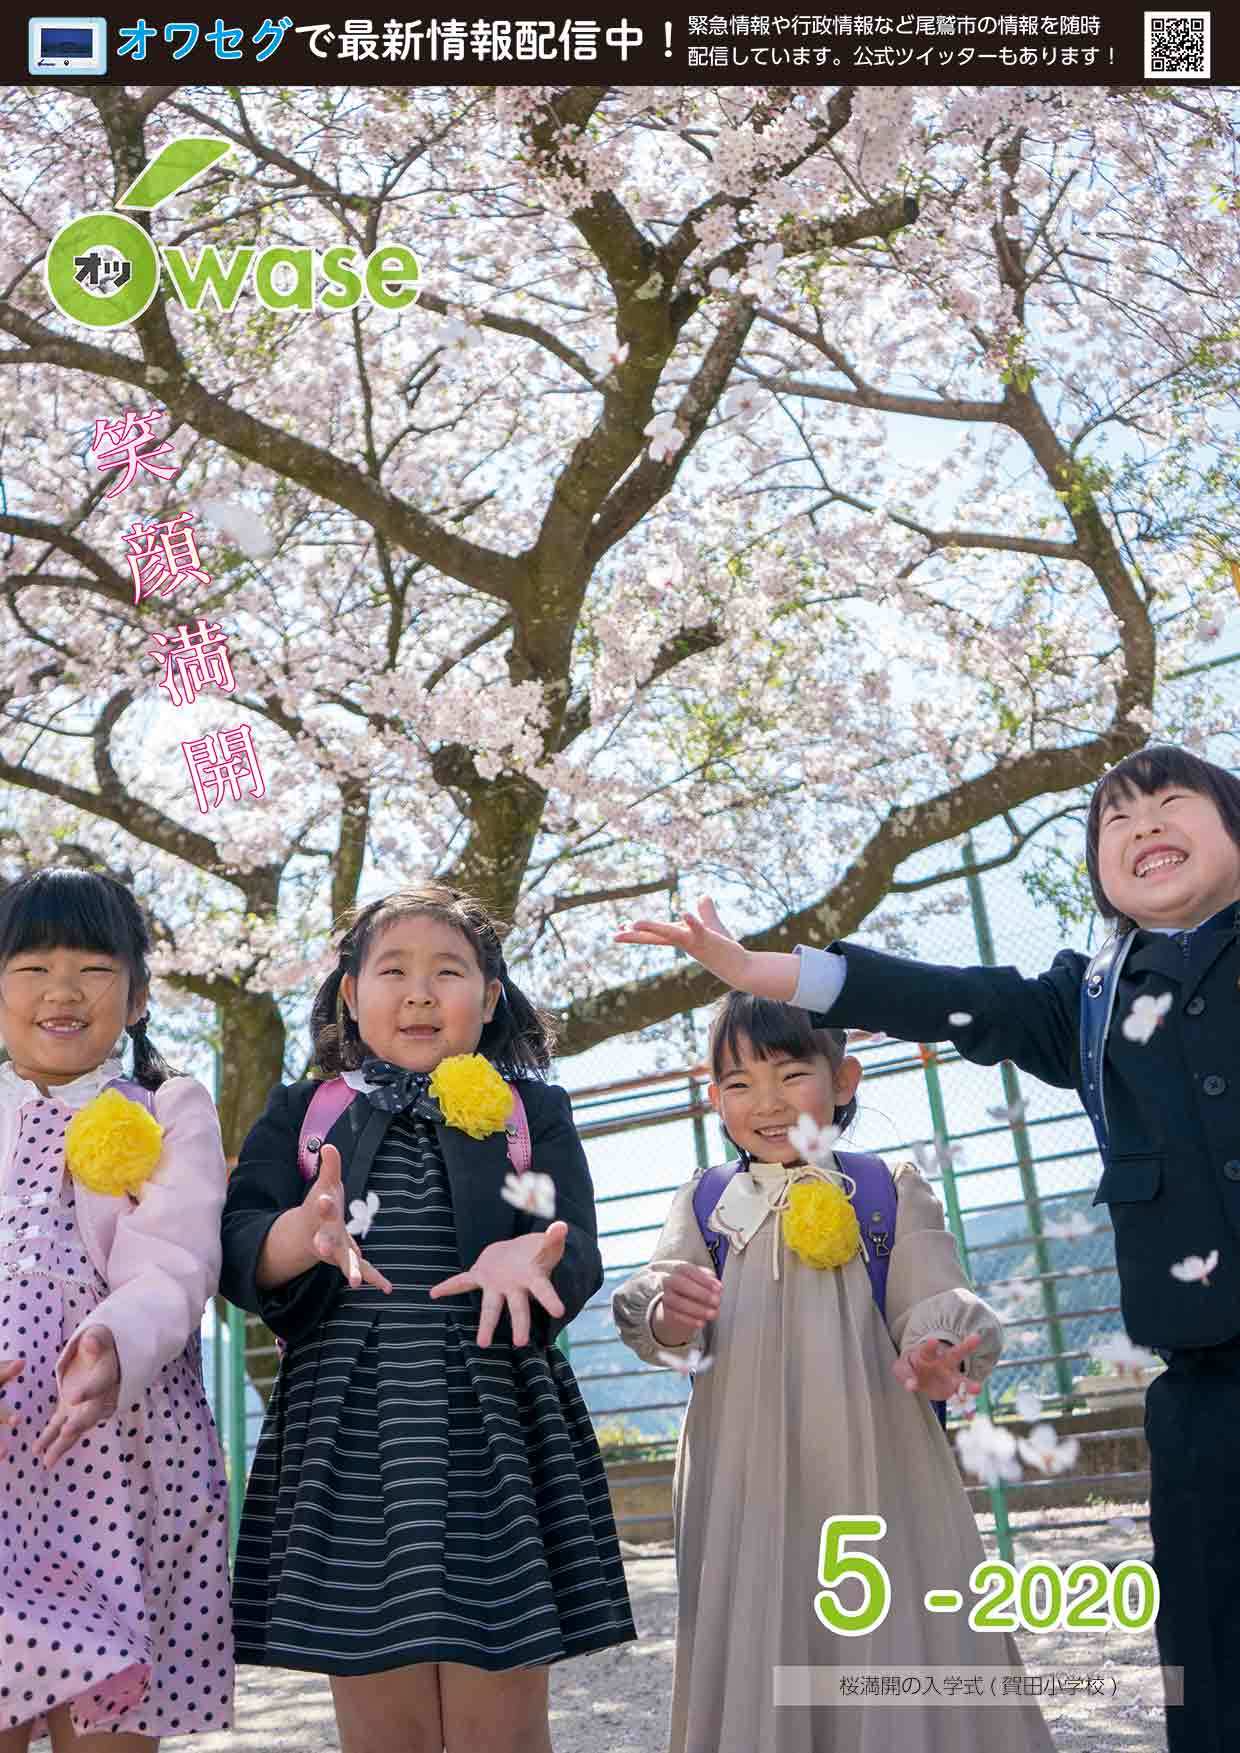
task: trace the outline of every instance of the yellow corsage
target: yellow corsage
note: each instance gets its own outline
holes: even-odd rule
[[[791,1251],[807,1265],[820,1269],[839,1267],[848,1263],[861,1249],[860,1227],[851,1201],[840,1187],[824,1180],[815,1179],[797,1182],[788,1189],[782,1220],[783,1239]]]
[[[512,1092],[491,1063],[480,1054],[460,1054],[442,1060],[431,1075],[429,1089],[438,1104],[446,1124],[464,1131],[473,1138],[480,1139],[505,1128],[514,1106]]]
[[[70,1172],[79,1183],[91,1191],[108,1195],[135,1194],[155,1170],[160,1157],[164,1129],[144,1106],[122,1095],[118,1090],[108,1089],[81,1108],[73,1117],[65,1132],[66,1159]]]

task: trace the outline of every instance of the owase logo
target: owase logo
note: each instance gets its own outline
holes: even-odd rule
[[[220,311],[232,311],[248,281],[260,302],[273,311],[321,307],[335,312],[353,308],[363,297],[386,311],[406,308],[418,298],[420,273],[415,252],[400,243],[381,242],[364,260],[353,246],[336,246],[320,255],[309,248],[239,246],[226,253],[209,244],[193,256],[176,246],[158,247],[141,225],[118,211],[106,210],[71,220],[54,237],[43,266],[50,299],[67,318],[93,329],[114,329],[134,322],[152,303],[164,272],[168,293],[190,312],[200,311],[209,298]],[[168,143],[119,198],[116,207],[150,212],[190,185],[233,148],[227,141],[186,134]]]

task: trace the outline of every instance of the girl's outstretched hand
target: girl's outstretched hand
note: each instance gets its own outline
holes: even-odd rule
[[[680,1347],[695,1338],[706,1324],[717,1317],[721,1300],[721,1284],[714,1271],[693,1265],[685,1265],[670,1272],[663,1280],[660,1296],[650,1322],[652,1334],[659,1343]]]
[[[892,1365],[893,1375],[910,1391],[921,1391],[932,1399],[950,1400],[958,1391],[977,1396],[982,1386],[961,1373],[964,1361],[981,1343],[981,1336],[975,1332],[953,1347],[940,1339],[928,1339],[896,1359]]]
[[[568,1224],[558,1220],[542,1231],[492,1243],[482,1250],[473,1268],[434,1285],[429,1292],[431,1299],[474,1290],[482,1291],[481,1315],[476,1340],[480,1347],[489,1346],[505,1304],[509,1312],[513,1346],[525,1346],[530,1338],[530,1295],[553,1317],[563,1316],[565,1310],[548,1277],[563,1256]]]
[[[680,922],[641,920],[625,925],[616,935],[617,942],[663,945],[683,950],[729,985],[748,990],[747,978],[750,954],[724,927],[710,897],[701,900],[696,916],[691,910],[682,914]]]
[[[321,1149],[318,1174],[303,1203],[313,1225],[312,1246],[321,1261],[336,1265],[355,1290],[365,1283],[391,1294],[393,1287],[386,1277],[366,1261],[357,1242],[346,1228],[340,1154],[336,1147],[324,1144]]]
[[[19,1375],[25,1367],[25,1359],[0,1359],[0,1390]],[[0,1397],[0,1429],[17,1423],[18,1414]]]
[[[33,1450],[49,1469],[94,1425],[108,1418],[116,1411],[121,1377],[120,1362],[112,1332],[105,1325],[92,1325],[83,1330],[61,1374],[60,1394],[53,1416],[33,1445]]]

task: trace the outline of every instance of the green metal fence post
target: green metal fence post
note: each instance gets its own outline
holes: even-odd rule
[[[923,1066],[938,1158],[941,1166],[944,1197],[949,1226],[956,1240],[964,1270],[969,1273],[968,1249],[953,1166],[945,1148],[949,1138],[936,1050],[931,1044],[919,1044],[919,1051]],[[1000,1558],[1011,1563],[1013,1552],[1006,1493],[1003,1482],[987,1487],[995,1525],[995,1532]],[[978,1407],[987,1417],[993,1412],[988,1383],[978,1397]]]
[[[225,1393],[225,1381],[223,1347],[224,1343],[218,1296],[209,1303],[212,1350],[212,1410],[222,1439],[224,1433],[221,1428]]]
[[[1072,1393],[1071,1372],[1062,1354],[1066,1351],[1055,1284],[1048,1276],[1052,1269],[1044,1234],[1036,1167],[1024,1118],[1020,1086],[1015,1069],[1007,1062],[1001,1064],[1001,1077],[1018,1166],[1021,1188],[1031,1229],[1044,1313],[1047,1319],[1048,1349],[1053,1353],[1056,1384],[1061,1400],[1066,1401]],[[966,879],[979,955],[984,965],[995,966],[996,958],[982,885],[976,873],[976,852],[971,834],[964,841],[968,874]]]
[[[698,1170],[703,1172],[709,1165],[709,1157],[705,1118],[701,1113],[694,1112],[692,1116],[692,1126],[696,1161]],[[689,1102],[696,1109],[703,1086],[691,1075],[688,1080]]]
[[[228,1310],[229,1375],[227,1435],[229,1498],[230,1549],[235,1556],[246,1477],[245,1358],[246,1324],[244,1311],[230,1303]]]

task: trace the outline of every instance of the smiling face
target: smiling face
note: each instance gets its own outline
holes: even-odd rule
[[[844,1107],[851,1100],[861,1075],[861,1064],[854,1058],[845,1058],[837,1069],[823,1053],[799,1059],[777,1049],[768,1057],[760,1057],[743,1037],[737,1041],[738,1055],[725,1055],[718,1081],[709,1086],[709,1096],[733,1142],[750,1157],[761,1163],[791,1166],[802,1159],[787,1135],[804,1113],[820,1126],[832,1125],[836,1107]]]
[[[11,954],[0,973],[0,1031],[17,1075],[35,1082],[45,1093],[96,1068],[111,1055],[124,1028],[143,1014],[147,996],[145,988],[137,988],[130,997],[130,970],[117,956],[86,949],[38,948]]]
[[[472,945],[463,932],[432,916],[415,914],[398,918],[371,937],[358,978],[346,974],[341,983],[341,992],[368,1052],[410,1070],[430,1072],[446,1057],[476,1052],[484,1025],[491,1019],[502,988],[498,980],[486,982]]]
[[[1150,794],[1117,791],[1099,818],[1098,873],[1102,889],[1113,908],[1140,926],[1191,929],[1240,897],[1240,849],[1231,837],[1213,800],[1201,793],[1170,784]]]

